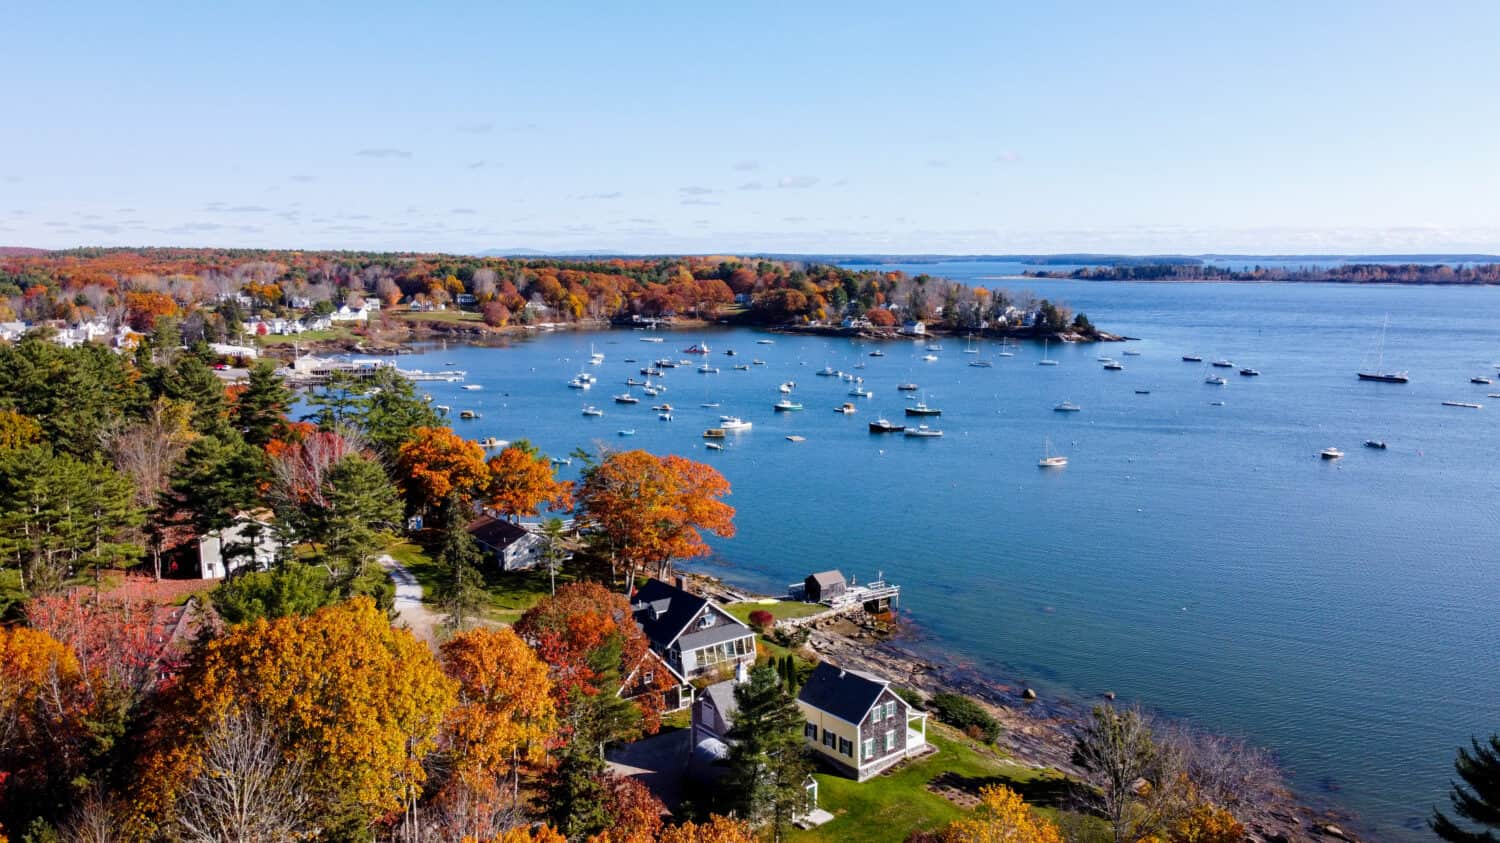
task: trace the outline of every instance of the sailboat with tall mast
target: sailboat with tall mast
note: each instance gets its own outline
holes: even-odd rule
[[[1050,343],[1050,338],[1044,338],[1044,351],[1043,358],[1037,362],[1037,365],[1044,366],[1058,366],[1058,361],[1051,359],[1048,355],[1048,350]]]
[[[1386,371],[1383,366],[1383,351],[1386,331],[1389,320],[1388,314],[1383,322],[1377,358],[1377,364],[1373,372],[1360,371],[1356,374],[1360,380],[1394,383],[1408,383],[1408,374],[1404,371]]]

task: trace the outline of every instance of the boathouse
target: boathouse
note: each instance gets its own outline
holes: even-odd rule
[[[807,577],[804,584],[805,601],[817,603],[835,600],[844,595],[847,589],[847,584],[843,575],[836,570],[811,574]]]

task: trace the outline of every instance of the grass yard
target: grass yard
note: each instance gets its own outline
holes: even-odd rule
[[[489,621],[507,625],[515,623],[524,612],[550,593],[549,576],[545,570],[521,572],[500,572],[491,564],[482,569],[487,602],[482,614]],[[424,600],[431,601],[443,575],[437,564],[420,545],[410,541],[403,541],[387,548],[388,553],[411,571],[423,588]],[[573,577],[560,570],[557,577],[557,586],[573,581]]]
[[[777,621],[809,617],[827,610],[826,606],[795,601],[776,601],[772,603],[749,602],[724,605],[725,610],[742,622],[748,624],[750,613],[760,610],[768,610]]]
[[[900,843],[914,830],[937,828],[965,814],[969,810],[928,788],[930,782],[976,794],[981,787],[999,783],[1011,788],[1050,818],[1056,811],[1051,807],[1068,788],[1067,780],[1058,773],[1016,765],[955,731],[929,720],[928,740],[938,748],[939,752],[862,783],[819,771],[819,805],[837,817],[820,828],[807,831],[795,830],[787,838],[792,841],[859,841]]]
[[[308,343],[320,341],[347,340],[355,336],[351,327],[336,326],[329,329],[306,331],[299,334],[258,336],[256,340],[262,346],[283,346],[295,343]]]
[[[482,322],[482,316],[476,312],[456,310],[422,312],[418,311],[401,311],[394,314],[401,320],[413,322],[439,322],[450,323],[473,322]]]

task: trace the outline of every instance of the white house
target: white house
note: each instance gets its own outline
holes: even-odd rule
[[[220,357],[241,357],[249,359],[254,359],[258,357],[259,350],[253,346],[240,345],[224,343],[210,343],[210,350]]]
[[[922,336],[926,335],[927,331],[925,323],[919,320],[906,320],[903,324],[901,333],[912,336]]]
[[[526,570],[534,568],[544,560],[546,547],[545,538],[516,524],[488,515],[483,515],[468,524],[467,530],[483,551],[494,558],[502,571]]]
[[[241,515],[231,527],[205,534],[198,539],[199,550],[200,576],[205,579],[221,579],[242,569],[265,570],[275,563],[281,546],[266,520],[248,515]]]
[[[329,317],[332,322],[345,322],[368,321],[372,309],[368,301],[357,309],[351,309],[347,304],[343,305]],[[378,307],[373,309],[378,310]]]

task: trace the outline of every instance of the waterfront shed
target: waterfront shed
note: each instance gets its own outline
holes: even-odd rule
[[[844,595],[847,589],[847,584],[843,575],[836,570],[811,574],[805,581],[805,599],[809,602],[823,602],[835,599]]]

